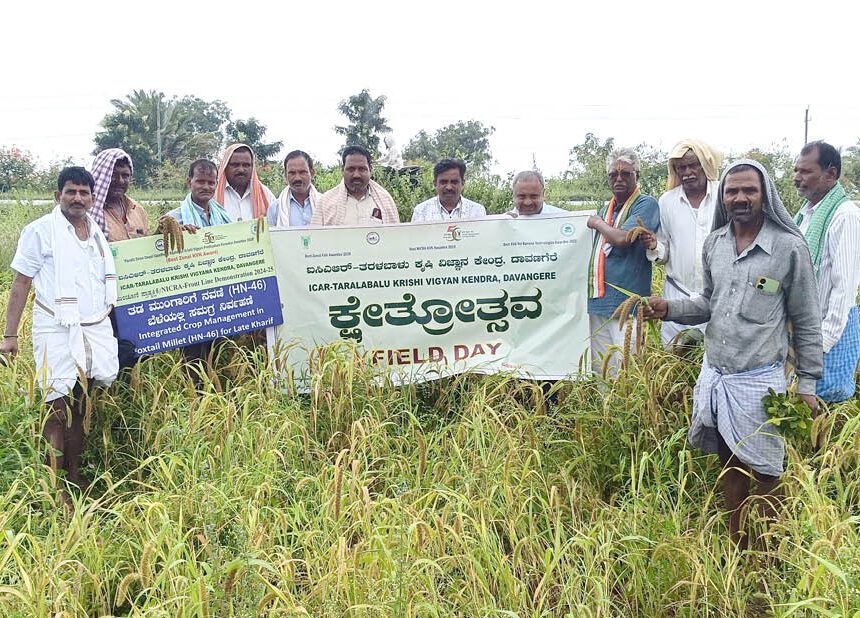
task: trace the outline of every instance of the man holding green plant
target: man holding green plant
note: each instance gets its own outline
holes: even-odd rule
[[[849,199],[839,180],[841,172],[841,154],[831,145],[822,141],[815,141],[804,146],[796,160],[794,182],[799,194],[806,199],[795,218],[795,222],[806,237],[819,285],[819,299],[821,311],[824,358],[823,374],[816,387],[817,395],[827,402],[843,401],[852,397],[856,389],[855,374],[860,354],[860,325],[856,303],[860,274],[860,209]]]
[[[784,440],[769,423],[763,400],[770,390],[783,393],[788,388],[784,366],[789,351],[789,324],[793,325],[793,343],[797,359],[797,393],[816,413],[815,384],[822,371],[822,345],[820,313],[814,272],[806,242],[779,198],[776,187],[760,163],[743,159],[729,166],[721,180],[711,233],[703,247],[703,291],[699,297],[684,299],[649,298],[644,316],[693,325],[710,320],[704,337],[707,362],[703,366],[694,391],[694,408],[688,438],[691,444],[707,452],[718,454],[726,469],[722,480],[731,537],[744,548],[747,541],[741,525],[741,507],[750,495],[750,475],[757,480],[757,495],[769,497],[761,505],[771,515],[775,509],[775,496],[784,466]]]

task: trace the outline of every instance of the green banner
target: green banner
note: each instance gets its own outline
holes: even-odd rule
[[[373,364],[390,371],[396,382],[425,380],[469,370],[486,373],[508,371],[538,379],[563,379],[589,367],[580,361],[588,348],[589,332],[586,297],[591,231],[586,227],[587,215],[572,214],[558,217],[515,219],[505,216],[471,221],[364,227],[338,227],[271,230],[273,253],[284,310],[284,324],[269,331],[269,343],[283,355],[282,366],[292,367],[297,384],[306,384],[308,351],[339,338],[354,341]]]
[[[267,231],[258,232],[255,221],[199,229],[195,234],[184,233],[185,246],[182,251],[165,256],[163,237],[153,236],[111,244],[116,265],[119,284],[116,314],[119,338],[133,343],[136,355],[151,354],[169,349],[270,327],[282,323],[281,304],[274,270],[271,245]]]

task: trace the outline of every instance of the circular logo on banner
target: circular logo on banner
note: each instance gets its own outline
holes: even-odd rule
[[[571,236],[574,232],[574,227],[571,223],[566,223],[561,226],[560,231],[563,236]]]
[[[377,244],[380,240],[380,235],[376,232],[369,232],[366,237],[368,244],[373,245]]]
[[[164,243],[163,238],[160,238],[155,241],[155,249],[160,253],[164,251]]]

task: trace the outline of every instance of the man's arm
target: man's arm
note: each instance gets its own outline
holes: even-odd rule
[[[8,303],[5,329],[3,335],[3,340],[0,346],[0,354],[7,354],[13,357],[18,354],[18,331],[20,322],[32,282],[32,278],[24,275],[20,273],[16,273],[11,289]]]
[[[631,242],[626,239],[629,231],[638,225],[638,221],[641,220],[645,228],[654,233],[659,227],[660,223],[659,208],[657,201],[650,197],[646,199],[640,198],[639,203],[631,209],[626,221],[619,229],[609,225],[601,216],[593,215],[588,219],[587,226],[602,234],[613,248],[625,249],[630,247],[638,241]]]
[[[705,243],[702,256],[703,272],[703,290],[700,296],[693,298],[673,300],[667,305],[667,312],[666,319],[678,323],[686,325],[696,325],[709,321],[711,316],[711,299],[713,292],[713,281],[710,266],[709,256],[713,247],[713,241],[709,238]]]
[[[846,325],[849,311],[855,305],[858,286],[860,282],[860,210],[852,206],[850,211],[841,217],[835,218],[827,232],[827,245],[832,248],[832,266],[829,282],[821,282],[821,285],[829,285],[831,290],[826,307],[822,307],[824,315],[821,327],[824,353],[829,352],[842,336]]]
[[[814,395],[817,380],[821,377],[823,369],[823,355],[819,301],[814,271],[808,249],[805,244],[794,248],[789,256],[791,267],[784,289],[787,314],[793,325],[793,342],[797,360],[796,373],[798,377],[798,395]]]

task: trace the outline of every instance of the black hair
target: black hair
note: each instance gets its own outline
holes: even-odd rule
[[[461,180],[465,180],[466,166],[464,162],[460,160],[452,158],[443,158],[434,166],[433,173],[433,179],[435,183],[438,176],[443,173],[453,169],[459,170]]]
[[[57,183],[57,191],[62,192],[67,182],[71,182],[78,185],[88,185],[91,191],[94,191],[94,179],[90,172],[83,167],[75,166],[71,166],[63,168],[59,175]]]
[[[217,178],[218,170],[216,165],[212,162],[207,159],[198,159],[191,163],[188,172],[188,179],[192,179],[197,168],[204,168],[212,171]]]
[[[360,155],[365,157],[369,168],[372,167],[371,156],[369,151],[365,147],[358,145],[349,145],[344,148],[341,153],[342,161],[342,166],[345,166],[347,156],[352,155]]]
[[[817,150],[818,165],[824,170],[835,167],[837,180],[841,175],[841,155],[837,149],[828,143],[821,140],[817,140],[806,144],[799,153],[803,156],[811,154],[815,150]]]
[[[307,163],[309,170],[313,172],[314,168],[312,158],[305,152],[301,150],[295,150],[288,153],[285,158],[283,163],[285,170],[289,160],[300,157],[304,158]]]
[[[131,169],[132,167],[130,159],[127,157],[121,157],[116,160],[114,164],[114,169],[116,166],[123,165],[128,167]]]

